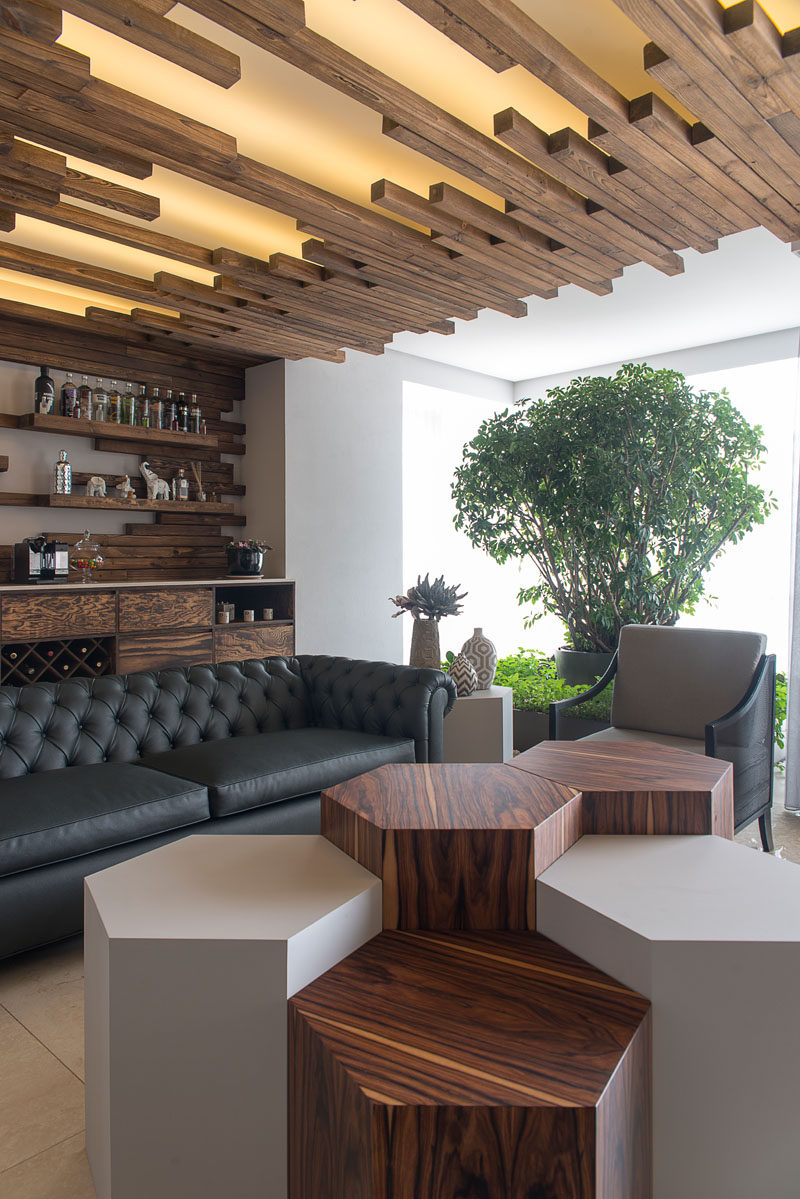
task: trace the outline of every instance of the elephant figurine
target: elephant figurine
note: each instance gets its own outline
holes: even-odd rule
[[[165,480],[158,477],[155,472],[151,469],[148,462],[142,462],[140,468],[140,472],[145,481],[147,488],[147,500],[170,499],[171,495],[169,483]]]
[[[85,493],[87,497],[106,497],[106,480],[101,476],[94,475],[90,477],[86,484]]]

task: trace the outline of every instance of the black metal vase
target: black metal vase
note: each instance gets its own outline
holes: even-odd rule
[[[263,563],[263,552],[257,548],[249,547],[231,547],[226,550],[229,574],[237,576],[255,576],[261,573]]]

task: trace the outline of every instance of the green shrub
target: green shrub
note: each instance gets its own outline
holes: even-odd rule
[[[548,713],[550,703],[579,695],[588,689],[584,684],[574,686],[557,677],[555,663],[539,651],[520,648],[518,653],[499,660],[495,684],[512,687],[515,708],[532,711]],[[564,713],[564,718],[573,717],[609,722],[613,684],[600,695]]]

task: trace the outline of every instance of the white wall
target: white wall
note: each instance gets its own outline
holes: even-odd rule
[[[377,358],[350,351],[342,366],[310,360],[285,363],[286,574],[297,581],[297,652],[344,654],[348,656],[403,661],[402,620],[393,620],[389,596],[405,591],[413,580],[404,577],[402,545],[402,403],[404,382],[410,381],[489,398],[500,407],[511,401],[511,385],[495,379],[390,351]],[[265,395],[263,380],[257,372],[249,371],[245,419],[250,427],[253,409]],[[257,449],[251,437],[248,458]]]
[[[245,510],[248,522],[240,536],[266,541],[273,549],[264,556],[264,576],[286,577],[286,561],[285,497],[286,493],[285,460],[284,394],[285,390],[285,364],[282,359],[249,369],[247,376],[247,388],[254,401],[246,405],[246,453],[242,459],[241,480],[246,488]]]

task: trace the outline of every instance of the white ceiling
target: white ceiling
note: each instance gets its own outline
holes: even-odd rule
[[[431,333],[420,335],[405,333],[395,336],[392,349],[513,381],[518,381],[702,345],[800,325],[800,258],[766,230],[758,229],[721,239],[718,252],[702,255],[690,250],[684,251],[685,274],[670,278],[644,264],[626,268],[622,277],[614,281],[612,296],[597,297],[572,285],[562,288],[555,300],[528,299],[529,315],[517,320],[484,309],[475,321],[456,320],[456,334],[446,337]]]

